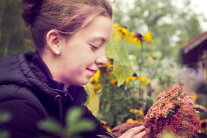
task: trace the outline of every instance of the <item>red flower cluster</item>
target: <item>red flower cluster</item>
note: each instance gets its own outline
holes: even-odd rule
[[[195,105],[193,101],[190,96],[187,96],[184,92],[181,86],[176,86],[171,89],[165,92],[161,93],[158,97],[158,101],[155,103],[153,105],[149,110],[144,120],[146,125],[150,128],[150,136],[155,138],[160,136],[159,135],[163,132],[169,132],[174,134],[179,137],[186,138],[191,138],[199,131],[200,127],[199,116],[198,112],[194,108]]]

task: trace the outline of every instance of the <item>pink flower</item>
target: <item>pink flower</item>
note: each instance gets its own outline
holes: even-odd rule
[[[200,124],[199,120],[200,120],[198,113],[194,108],[195,105],[193,101],[190,96],[187,96],[184,92],[181,86],[177,85],[169,90],[160,94],[157,99],[158,99],[158,101],[154,103],[150,109],[145,117],[145,123],[150,129],[150,136],[155,138],[159,136],[163,131],[168,131],[175,134],[176,135],[184,138],[193,137],[200,128]]]

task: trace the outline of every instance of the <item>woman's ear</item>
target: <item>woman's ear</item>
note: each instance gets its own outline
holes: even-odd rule
[[[61,37],[58,32],[59,31],[52,29],[54,30],[50,30],[46,35],[46,45],[51,51],[53,53],[56,55],[60,55],[60,43]]]

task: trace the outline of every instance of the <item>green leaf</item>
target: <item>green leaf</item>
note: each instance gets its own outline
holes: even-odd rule
[[[6,131],[0,131],[0,138],[8,138],[9,137],[9,133]]]
[[[122,85],[125,81],[125,79],[133,73],[132,68],[129,66],[120,65],[119,63],[115,62],[114,65],[114,70],[113,68],[114,74],[118,82],[117,86],[118,84],[118,86]]]
[[[11,115],[9,113],[5,112],[0,112],[0,123],[3,123],[9,121],[11,119]]]
[[[58,124],[55,120],[49,119],[45,119],[47,120],[42,121],[39,123],[38,124],[39,128],[48,132],[52,132],[52,133],[60,135],[63,129],[60,125],[61,124]]]
[[[91,131],[95,129],[95,127],[94,123],[88,120],[81,120],[75,124],[74,125],[69,127],[68,130],[68,132],[70,136],[71,137],[77,134],[78,133],[87,131]]]
[[[73,108],[69,110],[67,114],[67,120],[68,124],[70,124],[72,126],[76,124],[80,118],[83,113],[82,112],[81,108]]]
[[[106,47],[106,51],[107,57],[114,59],[115,61],[119,61],[121,65],[130,65],[130,61],[128,57],[127,48],[127,43],[125,41],[121,40],[119,36],[116,36],[118,35],[114,32],[116,31],[113,31],[111,40],[110,41]]]
[[[88,97],[86,106],[88,107],[88,108],[93,114],[95,116],[98,114],[99,110],[99,105],[100,101],[96,93],[95,92],[92,87],[92,84],[88,83],[88,84],[84,86],[85,90],[87,91]]]
[[[122,85],[127,77],[131,75],[132,75],[133,71],[131,63],[128,57],[127,48],[127,43],[119,38],[115,32],[114,30],[113,33],[112,38],[110,42],[106,48],[106,52],[108,57],[113,59],[114,64],[113,69],[114,74],[118,82],[118,86]]]

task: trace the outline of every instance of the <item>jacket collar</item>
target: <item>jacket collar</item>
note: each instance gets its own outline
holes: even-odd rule
[[[82,105],[86,102],[87,98],[87,94],[83,87],[81,86],[75,86],[73,85],[69,87],[65,92],[64,88],[64,84],[60,82],[53,80],[52,76],[48,68],[41,58],[38,52],[30,52],[32,53],[27,53],[25,54],[26,60],[27,60],[32,71],[37,78],[39,80],[49,87],[50,88],[54,90],[59,90],[62,95],[63,91],[65,96],[65,94],[69,94],[69,96],[73,101],[75,105]]]
[[[48,68],[41,58],[38,52],[34,52],[36,53],[29,53],[26,55],[31,57],[31,58],[29,62],[31,68],[33,72],[38,78],[40,80],[48,85],[52,88],[62,90],[64,89],[64,84],[60,82],[53,80],[52,74],[50,72]]]

